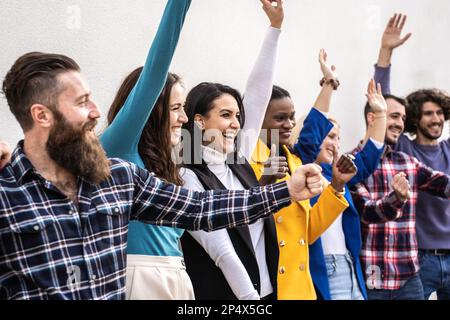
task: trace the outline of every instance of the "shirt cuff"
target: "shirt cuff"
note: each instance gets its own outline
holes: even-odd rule
[[[269,203],[269,209],[273,214],[288,206],[292,203],[291,198],[289,191],[287,181],[276,183],[265,187],[266,193],[268,197]]]
[[[396,209],[396,217],[393,218],[397,219],[400,218],[402,216],[403,208],[407,200],[403,201],[400,201],[397,197],[395,193],[395,191],[393,191],[387,196],[386,201],[395,211]]]
[[[280,30],[282,29],[275,28],[270,26],[268,29],[266,36],[265,42],[275,44],[277,44],[282,31]]]
[[[392,64],[391,64],[387,67],[382,67],[378,66],[377,62],[375,65],[374,64],[376,70],[385,71],[389,71],[391,68]]]
[[[323,112],[319,110],[315,107],[313,107],[313,109],[320,113],[328,120],[329,116],[329,114],[325,112]]]

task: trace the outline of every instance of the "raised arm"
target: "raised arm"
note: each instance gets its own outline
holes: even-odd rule
[[[387,120],[386,116],[387,112],[387,104],[382,94],[382,89],[379,83],[376,87],[374,79],[369,82],[368,90],[366,96],[371,109],[367,116],[368,124],[364,141],[365,144],[369,139],[372,139],[379,143],[383,144],[385,139]]]
[[[274,77],[278,48],[278,42],[284,17],[284,11],[282,1],[278,0],[276,7],[272,6],[271,1],[267,0],[260,0],[263,5],[263,9],[268,17],[271,25],[268,30],[263,44],[256,62],[248,79],[243,102],[246,114],[247,114],[246,121],[242,134],[246,142],[241,144],[240,151],[246,159],[250,159],[255,149],[268,105],[272,94]]]
[[[394,49],[402,45],[411,37],[411,33],[406,34],[403,38],[401,34],[407,19],[407,15],[395,14],[389,21],[383,34],[381,44],[378,61],[375,67],[375,73],[374,78],[376,82],[381,84],[383,90],[383,94],[390,94],[391,92],[390,82],[391,70],[391,62]]]
[[[322,88],[313,106],[318,110],[324,113],[328,113],[330,109],[331,100],[333,92],[339,87],[339,82],[336,67],[333,65],[330,67],[327,62],[328,55],[325,49],[321,49],[319,53],[319,61],[321,69],[323,75],[323,79],[321,82]]]
[[[372,140],[369,140],[365,145],[362,150],[354,155],[355,159],[354,162],[358,170],[357,174],[348,182],[348,186],[350,187],[362,182],[368,178],[377,169],[382,154],[384,149],[380,149],[374,144]]]
[[[303,123],[303,126],[296,144],[295,144],[294,148],[304,164],[315,162],[320,151],[323,141],[332,129],[334,125],[328,120],[327,115],[330,110],[331,99],[333,92],[338,84],[338,78],[335,65],[330,67],[327,63],[327,52],[322,48],[319,53],[319,61],[324,80],[321,82],[322,88],[313,107]]]
[[[142,132],[150,116],[154,106],[165,84],[173,56],[177,46],[186,15],[191,4],[191,0],[168,0],[167,5],[155,38],[150,49],[145,63],[144,68],[138,81],[128,97],[123,107],[112,124],[105,131],[101,137],[102,144],[110,157],[119,157],[137,151],[138,146]]]

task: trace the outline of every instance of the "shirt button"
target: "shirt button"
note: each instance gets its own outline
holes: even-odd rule
[[[283,222],[283,217],[281,216],[277,218],[277,223],[280,224]]]
[[[285,267],[281,266],[283,267],[280,267],[279,272],[280,274],[284,274],[286,272]]]
[[[39,231],[40,230],[40,226],[38,225],[36,225],[32,228],[36,231]]]
[[[299,267],[300,271],[302,271],[302,272],[306,270],[304,269],[306,269],[304,264],[301,264]]]
[[[74,211],[73,210],[69,210],[68,214],[71,215],[75,214],[74,213]]]
[[[283,240],[281,240],[279,244],[281,248],[282,247],[285,247],[286,246],[286,242]]]
[[[91,280],[94,281],[98,278],[97,277],[96,275],[92,275]]]
[[[304,239],[300,239],[302,240],[299,240],[299,244],[302,246],[305,246],[306,242]]]
[[[114,210],[115,213],[119,213],[120,211],[120,209],[116,207]]]

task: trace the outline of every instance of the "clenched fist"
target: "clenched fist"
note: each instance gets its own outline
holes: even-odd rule
[[[409,182],[406,177],[407,177],[405,173],[401,172],[394,176],[391,186],[395,192],[396,196],[400,201],[404,202],[408,199],[410,187]]]
[[[305,200],[310,199],[322,193],[323,189],[323,182],[321,173],[322,171],[321,167],[315,164],[307,164],[309,165],[304,165],[298,168],[291,178],[287,182],[290,194],[293,201],[301,201]]]
[[[340,191],[344,189],[346,183],[347,183],[355,176],[358,171],[357,167],[353,161],[355,158],[351,154],[347,154],[343,155],[339,158],[337,148],[336,146],[334,149],[333,167],[332,180],[331,184],[336,191]]]

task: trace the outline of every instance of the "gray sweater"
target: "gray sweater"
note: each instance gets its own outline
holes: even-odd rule
[[[450,200],[434,196],[428,193],[419,191],[417,202],[417,217],[416,227],[419,249],[450,249]],[[415,157],[421,162],[435,170],[450,174],[450,139],[440,142],[440,144],[435,146],[421,145],[411,140],[405,136],[402,136],[399,141],[396,147],[397,151],[402,151]]]

